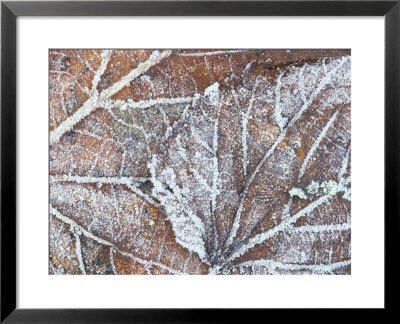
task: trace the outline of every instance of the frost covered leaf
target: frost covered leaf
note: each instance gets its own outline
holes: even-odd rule
[[[50,58],[50,273],[121,274],[350,274],[350,56],[347,50],[193,50],[117,50],[113,51],[67,50],[51,50]]]

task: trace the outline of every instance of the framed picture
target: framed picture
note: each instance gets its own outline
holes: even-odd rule
[[[394,308],[394,301],[389,296],[398,282],[390,252],[395,252],[398,227],[399,99],[399,1],[217,1],[35,2],[5,1],[1,7],[1,189],[1,320],[7,323],[32,322],[233,322],[238,312],[263,312],[272,308]]]

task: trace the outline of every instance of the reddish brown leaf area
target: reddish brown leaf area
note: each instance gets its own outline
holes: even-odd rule
[[[350,210],[351,206],[350,106],[351,102],[350,50],[216,50],[51,50],[49,58],[50,72],[50,246],[49,273],[57,274],[350,274],[351,260]]]

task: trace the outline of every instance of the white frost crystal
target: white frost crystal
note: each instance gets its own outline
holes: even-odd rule
[[[219,88],[219,84],[220,83],[216,82],[212,84],[212,85],[205,89],[204,95],[206,98],[207,96],[210,101],[210,103],[216,106],[220,105],[219,104],[219,99],[220,95]]]
[[[301,199],[307,199],[307,197],[304,192],[301,188],[292,188],[290,192],[288,193],[293,197],[295,196]]]
[[[309,199],[313,195],[320,196],[322,193],[326,195],[335,195],[339,193],[343,193],[344,198],[350,201],[351,199],[351,188],[347,187],[345,183],[341,182],[337,182],[332,180],[328,180],[320,183],[313,181],[306,188],[306,193],[303,189],[294,187],[289,191],[290,197],[297,197],[301,199]]]
[[[319,190],[319,184],[318,182],[312,181],[310,185],[307,186],[307,191],[312,194],[317,194]]]
[[[329,181],[325,181],[320,184],[322,185],[320,185],[323,190],[324,194],[331,194],[333,195],[337,193],[339,188],[338,187],[338,183],[334,181],[330,180]]]

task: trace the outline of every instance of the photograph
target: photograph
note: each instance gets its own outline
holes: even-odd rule
[[[268,317],[271,312],[304,311],[377,310],[381,316],[399,306],[392,297],[398,278],[394,264],[399,231],[400,99],[400,0],[237,1],[233,0],[97,1],[27,1],[7,0],[1,2],[1,185],[0,322],[11,323],[235,323],[241,318]]]
[[[48,51],[49,77],[49,255],[48,274],[55,275],[351,275],[351,49],[52,49]]]

